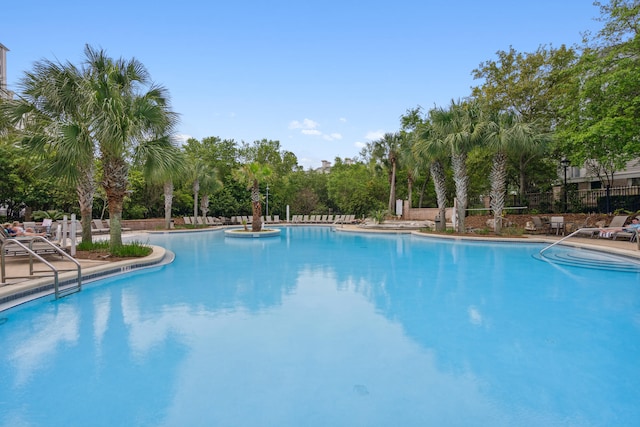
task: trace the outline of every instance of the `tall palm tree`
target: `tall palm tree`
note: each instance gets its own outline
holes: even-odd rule
[[[163,185],[165,230],[171,228],[172,210],[172,205],[174,186],[174,181],[183,176],[186,169],[186,163],[184,153],[173,144],[168,135],[163,137],[147,141],[139,146],[136,151],[136,158],[143,162],[143,169],[145,178],[154,183],[160,183]]]
[[[388,208],[389,212],[395,213],[396,185],[396,176],[399,158],[402,147],[402,138],[400,133],[387,133],[380,139],[373,142],[372,155],[385,163],[388,169],[389,174],[390,190]]]
[[[46,157],[50,166],[49,173],[54,177],[75,185],[81,214],[82,241],[92,241],[91,225],[93,202],[96,189],[95,177],[93,119],[91,107],[92,103],[92,95],[86,79],[86,73],[72,64],[42,60],[34,64],[33,71],[27,72],[19,84],[20,89],[19,99],[6,102],[7,113],[12,122],[20,127],[23,133],[23,142],[32,150]]]
[[[491,186],[490,195],[490,206],[494,215],[494,228],[496,233],[500,233],[502,225],[502,215],[505,203],[507,175],[507,162],[509,154],[517,154],[527,150],[539,144],[547,139],[545,134],[539,131],[534,124],[522,122],[522,117],[512,112],[505,112],[494,115],[487,123],[485,140],[494,153],[490,177]]]
[[[247,189],[251,189],[252,213],[252,231],[256,232],[262,230],[262,222],[261,217],[262,215],[261,200],[259,185],[260,181],[267,179],[272,173],[271,169],[267,166],[253,161],[252,163],[243,165],[241,168],[234,170],[234,177],[237,181],[246,185]]]
[[[416,141],[413,147],[413,151],[416,158],[422,159],[422,162],[429,164],[430,173],[433,180],[435,189],[440,221],[436,223],[436,231],[444,231],[446,227],[446,204],[447,198],[445,170],[443,164],[449,153],[447,147],[442,141],[441,137],[433,127],[430,122],[426,122],[419,126],[416,133]]]
[[[109,207],[110,235],[110,250],[122,245],[121,228],[121,219],[124,198],[126,194],[128,181],[129,158],[133,150],[143,142],[162,138],[171,131],[177,120],[177,115],[169,110],[168,92],[164,88],[151,83],[149,75],[143,64],[135,59],[127,60],[122,59],[114,60],[106,55],[106,52],[86,46],[85,51],[89,79],[93,93],[93,124],[103,170],[103,179],[101,184],[106,193]],[[156,155],[171,156],[172,150],[157,150]]]
[[[465,219],[468,202],[468,175],[466,167],[467,154],[473,146],[481,143],[483,135],[483,124],[480,119],[481,113],[479,104],[473,100],[468,102],[458,102],[452,101],[448,109],[439,108],[431,110],[430,117],[436,132],[443,136],[442,142],[450,151],[456,189],[457,209],[457,232],[462,233],[466,232]]]
[[[188,166],[188,172],[194,195],[194,217],[198,217],[198,199],[200,191],[203,191],[203,195],[200,201],[200,207],[203,217],[207,215],[209,200],[209,194],[218,190],[222,187],[222,183],[217,177],[217,172],[215,169],[211,169],[201,157],[189,157]]]

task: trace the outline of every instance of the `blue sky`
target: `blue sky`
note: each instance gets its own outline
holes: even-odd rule
[[[37,0],[26,2],[3,2],[0,42],[10,49],[7,55],[9,89],[14,89],[18,79],[39,59],[81,62],[85,44],[105,49],[111,57],[137,58],[147,67],[154,81],[169,88],[173,108],[182,118],[176,134],[182,138],[215,136],[249,143],[263,138],[280,141],[282,148],[294,152],[303,167],[318,167],[322,161],[356,156],[364,143],[399,129],[399,116],[419,105],[426,109],[468,96],[471,87],[482,83],[473,79],[470,72],[485,60],[495,59],[495,52],[513,47],[519,52],[533,52],[541,45],[579,44],[582,32],[601,27],[594,20],[600,13],[590,0],[486,0],[434,1],[430,0],[360,1],[345,0],[301,1],[210,1],[155,2],[134,0],[102,2]]]

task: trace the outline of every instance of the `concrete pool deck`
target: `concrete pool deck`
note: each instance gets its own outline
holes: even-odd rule
[[[34,261],[34,269],[39,273],[34,277],[19,277],[29,275],[29,257],[7,257],[5,268],[7,278],[6,283],[0,283],[0,311],[34,298],[52,293],[54,279],[50,270],[39,261]],[[81,266],[82,279],[84,283],[111,275],[124,273],[136,269],[150,267],[162,264],[173,255],[161,247],[153,246],[153,254],[143,258],[134,258],[120,261],[77,259]],[[546,243],[551,244],[563,238],[563,236],[547,235],[526,235],[522,237],[502,238],[490,236],[460,236],[448,234],[425,233],[409,228],[363,228],[356,225],[339,225],[334,228],[342,232],[412,234],[424,238],[487,241],[488,240],[515,243]],[[640,251],[636,243],[606,239],[582,237],[573,237],[564,241],[564,245],[589,249],[640,259]],[[57,255],[48,255],[44,258],[59,270],[59,283],[73,281],[78,276],[75,264]],[[218,230],[224,227],[216,227],[197,230],[151,231],[147,233],[161,233],[198,232]],[[278,226],[287,226],[286,223]]]

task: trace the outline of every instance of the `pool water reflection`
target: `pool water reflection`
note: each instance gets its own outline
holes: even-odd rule
[[[328,227],[291,227],[275,239],[227,239],[219,232],[151,236],[151,241],[177,253],[172,265],[89,284],[82,292],[59,301],[39,300],[1,313],[7,320],[0,328],[0,426],[132,425],[149,426],[422,426],[426,425],[523,426],[632,426],[640,419],[640,369],[637,363],[640,347],[640,274],[560,266],[533,259],[542,246],[516,244],[443,242],[412,236],[374,236],[334,232]]]

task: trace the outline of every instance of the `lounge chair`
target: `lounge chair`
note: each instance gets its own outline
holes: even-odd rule
[[[613,236],[613,240],[617,240],[618,238],[629,239],[630,242],[634,242],[637,240],[638,236],[638,232],[637,230],[633,230],[627,229],[628,230],[619,231],[614,233]]]
[[[101,219],[93,219],[92,222],[92,232],[99,233],[109,233],[109,228],[104,226]]]
[[[545,233],[547,230],[547,228],[540,217],[538,216],[532,216],[531,219],[531,223],[526,225],[525,228],[526,231],[531,234]]]
[[[629,217],[625,215],[618,215],[613,218],[608,226],[597,232],[598,238],[613,238],[616,233],[621,233],[619,231],[606,230],[609,229],[622,228],[626,223]],[[596,233],[594,230],[594,234]]]
[[[104,221],[100,219],[93,219],[91,224],[95,225],[96,229],[106,230],[106,233],[110,231],[109,223],[108,221]],[[131,228],[121,226],[121,231],[131,231]]]
[[[183,219],[185,225],[192,225],[191,218],[187,216],[184,216]]]
[[[18,242],[28,247],[35,253],[39,255],[50,254],[55,254],[59,251],[56,250],[57,245],[51,242],[46,242],[44,236],[32,236],[10,237],[8,236],[2,227],[0,227],[0,245],[5,256],[26,256],[31,254],[21,246],[11,242],[14,241]]]
[[[220,219],[215,217],[209,216],[208,217],[207,215],[206,220],[207,225],[214,226],[223,225],[223,221]]]
[[[273,218],[273,223],[280,223],[280,220],[279,215],[274,215]]]

